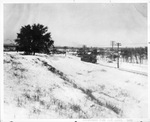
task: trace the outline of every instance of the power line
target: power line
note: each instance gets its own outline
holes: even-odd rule
[[[148,44],[148,42],[146,43],[122,43],[127,45],[134,44]]]

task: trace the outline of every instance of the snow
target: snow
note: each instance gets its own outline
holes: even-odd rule
[[[123,62],[120,58],[119,66],[122,70],[123,69],[131,71],[141,72],[147,74],[148,70],[148,68],[147,64],[143,64],[129,63]],[[108,59],[101,59],[99,55],[97,58],[98,58],[98,63],[104,65],[106,65],[112,67],[117,68],[117,61],[113,61],[112,63],[108,63]]]
[[[86,119],[95,118],[146,118],[148,115],[148,77],[146,76],[124,71],[114,68],[107,67],[102,65],[89,63],[81,61],[79,57],[74,56],[70,55],[56,55],[36,54],[35,56],[29,55],[23,55],[22,53],[10,52],[4,52],[4,112],[5,118],[15,119],[22,118],[30,118],[34,119],[41,118],[47,119],[64,118],[88,118]],[[147,66],[140,66],[124,64],[124,68],[129,68],[136,70],[142,69],[141,72],[146,72]],[[100,63],[106,64],[106,62],[99,60],[99,64]],[[113,63],[107,65],[114,65]],[[53,67],[54,71],[51,71]]]

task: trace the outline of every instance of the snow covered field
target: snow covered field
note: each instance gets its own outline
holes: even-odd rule
[[[4,112],[5,118],[17,119],[22,118],[44,119],[67,118],[144,118],[148,116],[148,77],[146,76],[123,71],[113,68],[106,67],[101,65],[83,62],[77,57],[69,55],[66,56],[62,55],[53,55],[49,56],[44,54],[36,54],[35,56],[27,55],[22,55],[21,53],[11,52],[4,52]]]

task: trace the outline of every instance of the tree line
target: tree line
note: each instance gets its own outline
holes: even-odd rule
[[[142,64],[143,62],[143,60],[147,60],[148,59],[147,52],[147,47],[138,47],[136,48],[121,48],[121,53],[120,54],[124,62],[136,63],[139,64],[139,63]]]
[[[125,48],[120,48],[119,52],[119,56],[122,60],[124,62],[133,63],[142,64],[144,60],[148,60],[147,47],[135,47],[137,48],[129,47],[131,48],[127,47]],[[111,48],[109,49],[100,48],[98,54],[102,57],[100,58],[104,58],[106,57],[111,59],[115,59],[114,60],[118,57],[118,53],[117,49],[112,50]]]

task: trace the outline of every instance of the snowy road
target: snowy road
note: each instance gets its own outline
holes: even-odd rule
[[[134,70],[130,68],[124,67],[126,68],[118,68],[119,71],[120,70],[125,71],[133,73],[142,75],[147,76],[148,76],[148,72],[147,74],[148,70],[146,73],[145,69],[143,72],[141,71]],[[115,65],[110,65],[106,63],[107,64],[101,63],[103,64],[99,63],[96,63],[99,65],[108,67],[113,68],[117,68]],[[117,65],[117,64],[116,63],[116,65]]]
[[[148,66],[146,64],[142,64],[128,63],[120,61],[119,64],[119,70],[127,71],[130,72],[143,75],[148,76]],[[97,60],[98,64],[99,64],[103,66],[106,66],[112,68],[117,68],[117,61],[113,61],[112,63],[108,63],[108,61],[100,58],[99,56],[98,58],[98,62]]]

